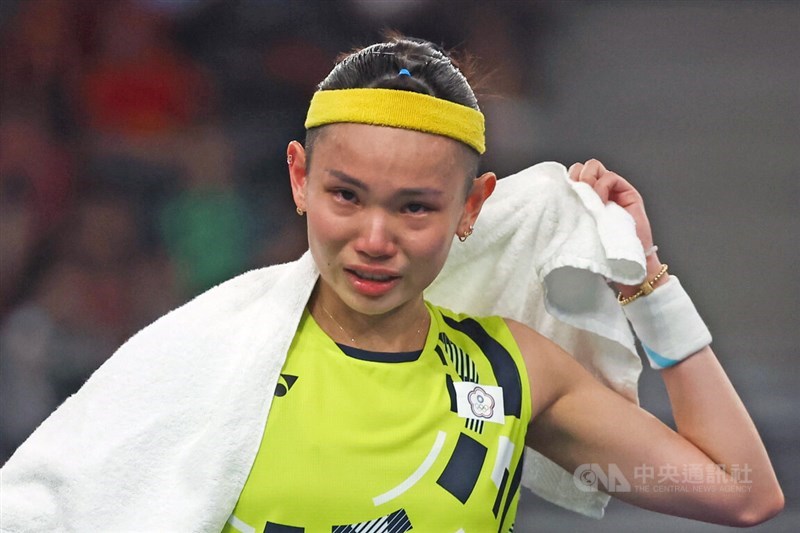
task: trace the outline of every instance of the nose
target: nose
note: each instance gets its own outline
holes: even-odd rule
[[[396,233],[393,228],[391,218],[384,211],[377,209],[365,211],[361,224],[360,233],[355,245],[356,251],[369,257],[377,259],[392,257],[396,252],[397,248],[396,237]]]

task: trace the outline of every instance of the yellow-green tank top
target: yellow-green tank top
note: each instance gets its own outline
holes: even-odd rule
[[[518,501],[526,429],[530,419],[531,399],[527,376],[519,349],[502,317],[474,318],[428,304],[432,322],[422,352],[376,353],[336,345],[305,311],[281,373],[261,443],[250,474],[223,532],[387,532],[505,532],[512,530]]]

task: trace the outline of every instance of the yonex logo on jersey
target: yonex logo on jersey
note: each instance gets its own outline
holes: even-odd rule
[[[297,376],[286,374],[281,373],[278,383],[276,385],[275,396],[281,397],[286,395],[287,393],[292,387],[299,377]]]
[[[503,398],[503,391],[501,387],[467,382],[455,382],[453,384],[456,394],[457,413],[461,417],[476,420],[484,420],[501,424],[505,423],[505,416]]]

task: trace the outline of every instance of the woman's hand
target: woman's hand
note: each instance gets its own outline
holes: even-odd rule
[[[594,158],[582,163],[574,163],[569,169],[569,176],[573,181],[586,183],[593,188],[604,203],[613,202],[625,209],[635,220],[637,235],[642,243],[643,249],[648,251],[653,245],[652,231],[645,211],[642,197],[636,189],[627,181],[619,175],[606,169],[602,163]]]
[[[637,477],[637,469],[650,464],[657,470],[675,465],[688,469],[697,465],[715,475],[704,478],[705,491],[697,491],[698,485],[693,482],[672,492],[665,491],[664,479],[648,479],[641,490],[614,493],[620,498],[647,509],[717,523],[748,527],[768,519],[784,509],[784,496],[760,437],[750,417],[710,346],[706,346],[677,364],[660,371],[669,397],[677,434],[653,417],[584,375],[578,364],[515,324],[509,324],[525,357],[532,391],[539,391],[539,403],[532,406],[534,418],[528,433],[528,444],[571,472],[587,463],[615,465],[627,476]],[[605,204],[611,200],[624,208],[635,220],[637,234],[645,251],[649,251],[653,245],[652,233],[641,195],[630,183],[592,158],[584,164],[576,163],[568,169],[571,180],[588,183]],[[647,279],[651,280],[662,267],[655,252],[647,254]],[[638,287],[618,286],[624,297],[636,293]],[[748,470],[749,479],[740,478],[742,466]],[[664,330],[674,330],[675,324],[665,323]],[[668,277],[663,275],[653,287],[661,285]]]
[[[568,169],[569,176],[573,181],[587,183],[598,195],[604,203],[613,202],[619,205],[633,217],[637,234],[646,253],[652,249],[654,243],[650,223],[645,211],[643,199],[637,190],[626,180],[619,175],[606,169],[602,163],[594,158],[582,163],[575,163]],[[654,252],[647,255],[647,279],[651,279],[661,270],[661,264]],[[624,296],[629,296],[639,290],[637,286],[616,285]],[[663,276],[652,286],[656,287],[665,282],[669,276]]]

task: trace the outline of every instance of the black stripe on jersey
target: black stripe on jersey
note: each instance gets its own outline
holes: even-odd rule
[[[380,352],[365,350],[337,343],[337,345],[344,354],[350,357],[361,360],[366,361],[382,363],[393,363],[412,362],[418,360],[423,351],[421,350],[406,352]]]
[[[439,339],[448,355],[450,360],[455,368],[456,372],[463,381],[475,383],[479,383],[479,378],[476,365],[472,360],[467,353],[449,339],[444,333],[439,333]]]
[[[506,499],[502,516],[500,523],[501,528],[513,500],[519,488],[524,460],[524,452],[520,458],[512,478]]]
[[[296,527],[290,526],[274,523],[267,522],[263,531],[263,533],[303,533],[305,530],[301,527]]]
[[[483,465],[487,452],[486,447],[464,433],[460,433],[456,446],[444,470],[436,482],[463,503],[466,503],[474,488]]]
[[[448,373],[445,377],[446,381],[446,386],[450,399],[450,410],[455,413],[459,412],[458,411],[457,404],[457,400],[455,391],[452,377]]]
[[[408,516],[404,509],[399,510],[385,516],[372,520],[356,524],[339,526],[333,526],[331,530],[334,533],[404,533],[412,529],[412,525]]]
[[[336,526],[332,529],[332,533],[405,533],[413,528],[407,514],[403,508],[386,516],[369,521],[347,526]]]
[[[404,510],[402,508],[388,516],[385,532],[388,533],[404,533],[409,530],[413,529],[410,519]]]
[[[443,365],[447,366],[447,363],[441,348],[438,344],[434,347],[435,351],[438,355]]]
[[[497,517],[503,497],[508,480],[509,476],[509,470],[505,469],[501,483],[492,510],[495,517]]]
[[[466,419],[465,427],[481,435],[484,427],[484,421],[480,420],[470,419]]]
[[[468,336],[485,354],[491,365],[498,384],[503,390],[505,414],[521,418],[522,386],[518,369],[511,355],[496,339],[492,338],[478,322],[470,318],[458,321],[446,316],[442,316],[446,323],[451,327],[460,331]]]

